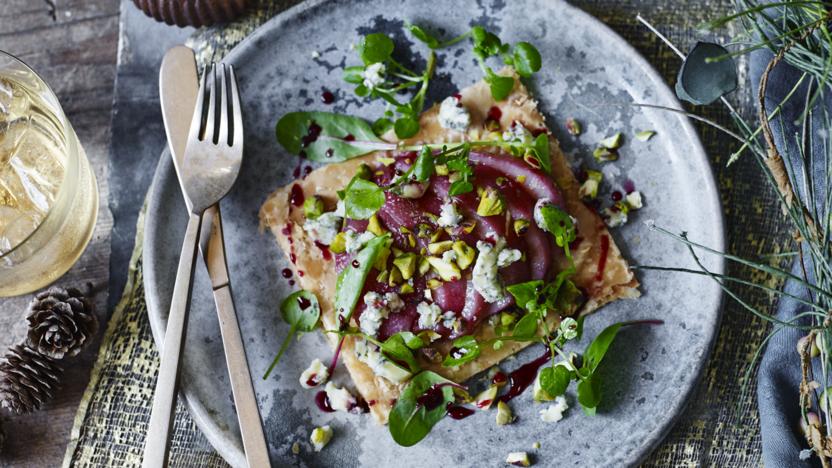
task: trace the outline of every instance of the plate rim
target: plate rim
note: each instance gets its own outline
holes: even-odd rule
[[[163,339],[167,319],[159,311],[155,261],[152,255],[144,255],[153,251],[149,234],[153,229],[150,215],[161,190],[158,181],[163,179],[173,168],[167,145],[162,152],[154,174],[149,192],[142,244],[143,251],[145,299],[154,343],[158,349]],[[634,465],[639,463],[652,453],[665,439],[670,430],[681,418],[689,404],[691,395],[697,390],[706,366],[709,362],[721,328],[725,301],[725,294],[719,290],[714,323],[704,340],[706,352],[694,367],[694,377],[674,407],[670,408],[670,416],[651,433],[650,441],[642,447],[629,462]],[[236,441],[225,436],[223,430],[187,385],[183,382],[179,391],[196,425],[219,455],[233,467],[246,467],[246,459],[242,447]],[[680,115],[678,119],[680,127],[694,147],[690,154],[704,170],[703,176],[708,208],[715,218],[713,228],[717,243],[708,247],[724,252],[727,236],[724,223],[724,213],[714,172],[708,155],[690,119]],[[560,7],[583,18],[614,39],[625,54],[653,85],[656,93],[655,99],[672,103],[676,109],[683,109],[679,100],[656,69],[635,47],[608,25],[588,12],[563,0],[556,0]],[[231,49],[221,62],[231,62],[247,48],[262,36],[303,14],[326,3],[337,3],[341,0],[306,0],[279,13],[258,27]],[[714,259],[713,272],[724,273],[726,260],[720,256]]]

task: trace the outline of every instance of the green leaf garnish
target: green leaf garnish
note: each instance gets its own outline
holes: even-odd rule
[[[420,127],[418,118],[414,118],[412,113],[396,120],[394,124],[394,129],[397,137],[401,139],[406,139],[415,136],[418,132]]]
[[[366,278],[373,267],[380,252],[387,247],[390,240],[390,233],[372,239],[358,252],[352,262],[339,273],[336,284],[335,309],[338,316],[344,318],[343,323],[348,324],[363,289]]]
[[[399,445],[407,447],[414,445],[423,439],[431,430],[433,426],[445,416],[447,404],[454,401],[453,382],[444,378],[437,374],[430,371],[423,371],[414,376],[404,389],[391,410],[388,421],[388,426],[391,436]],[[422,398],[423,402],[418,401],[427,394],[432,398]],[[425,406],[430,403],[430,407]]]
[[[395,145],[385,142],[377,137],[371,126],[361,118],[340,114],[314,111],[310,112],[293,112],[285,114],[278,122],[276,126],[276,133],[278,141],[288,152],[298,155],[303,154],[305,158],[318,162],[337,162],[346,160],[378,150],[394,149]],[[314,125],[320,126],[320,134],[312,141],[304,142]]]
[[[537,338],[538,322],[541,318],[539,313],[536,311],[530,311],[519,320],[515,325],[511,335],[512,339],[519,341],[532,341]]]
[[[724,95],[736,89],[738,84],[738,78],[736,64],[728,51],[719,44],[705,42],[698,42],[688,54],[679,71],[675,88],[677,96],[681,99],[696,105],[706,105],[715,101]]]
[[[421,27],[413,24],[410,24],[406,26],[410,33],[418,40],[424,43],[431,49],[436,49],[440,47],[441,43],[437,38],[430,34]]]
[[[586,415],[592,416],[596,414],[597,407],[600,403],[601,399],[600,382],[595,374],[591,374],[578,381],[577,392],[578,401]]]
[[[587,348],[583,356],[582,370],[588,371],[590,374],[594,373],[600,363],[603,359],[619,330],[625,323],[616,323],[606,328],[598,335],[594,339]]]
[[[472,336],[468,335],[457,338],[454,342],[452,350],[442,363],[443,367],[451,367],[460,365],[475,360],[480,354],[481,350],[478,341]]]
[[[284,321],[290,325],[290,329],[279,350],[277,355],[262,378],[267,378],[275,367],[286,350],[291,340],[295,333],[311,332],[316,328],[320,317],[320,305],[314,293],[304,290],[300,290],[289,295],[282,303],[280,307],[281,315]]]
[[[413,165],[413,178],[419,182],[426,182],[435,174],[435,165],[433,153],[431,151],[428,147],[424,147],[420,152],[420,153]]]
[[[370,181],[357,176],[353,178],[345,189],[339,193],[344,201],[346,218],[359,220],[368,219],[380,209],[385,204],[385,194],[381,187]]]
[[[552,203],[546,203],[539,206],[540,218],[543,223],[543,229],[553,235],[558,246],[564,248],[566,255],[571,258],[571,254],[569,250],[570,243],[574,241],[576,237],[576,228],[569,214]]]
[[[390,57],[394,49],[394,44],[392,40],[383,33],[374,33],[364,36],[357,47],[358,53],[365,65],[387,61]]]
[[[551,397],[556,397],[564,394],[570,382],[574,377],[574,373],[562,365],[557,365],[542,369],[539,376],[541,388]]]
[[[527,78],[531,76],[534,73],[540,70],[541,66],[541,57],[539,51],[531,44],[527,42],[519,42],[514,46],[513,53],[513,64],[515,69],[520,76]]]
[[[381,350],[386,356],[394,361],[400,362],[406,364],[412,373],[417,373],[421,369],[412,351],[424,347],[424,342],[417,336],[410,332],[404,331],[395,334],[391,336],[380,345]]]
[[[542,169],[548,174],[551,174],[551,158],[549,150],[549,139],[547,134],[543,133],[535,138],[532,148],[532,153]]]

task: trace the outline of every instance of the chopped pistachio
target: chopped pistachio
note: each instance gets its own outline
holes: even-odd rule
[[[432,257],[427,257],[427,259],[434,271],[441,277],[443,281],[454,281],[461,278],[461,272],[457,266],[452,262],[446,261],[439,257],[430,256]]]
[[[377,161],[381,162],[384,166],[389,166],[397,161],[393,158],[387,157],[379,157],[378,156]]]
[[[579,190],[579,196],[586,199],[593,199],[597,197],[600,185],[603,178],[603,172],[592,170],[586,170],[587,177],[586,181],[582,184]]]
[[[490,385],[487,389],[479,393],[475,398],[475,405],[482,410],[486,410],[490,408],[496,398],[498,387],[495,385]]]
[[[497,340],[493,342],[492,348],[496,351],[497,351],[501,349],[503,347],[504,343],[502,340]]]
[[[439,240],[441,238],[442,234],[445,231],[437,229],[431,234],[430,239],[431,242],[435,242]]]
[[[581,125],[578,121],[573,118],[568,118],[566,122],[566,127],[567,131],[570,135],[577,136],[582,133],[582,129]]]
[[[643,207],[643,203],[641,193],[637,191],[634,191],[628,194],[627,194],[624,200],[629,209],[634,210],[640,209]]]
[[[410,280],[415,273],[418,261],[418,256],[414,253],[403,253],[393,259],[393,264],[400,270],[403,280]]]
[[[529,467],[531,464],[528,454],[525,452],[512,452],[508,454],[506,459],[506,463],[512,465],[516,466]]]
[[[523,157],[524,162],[525,162],[530,166],[536,169],[540,169],[541,168],[539,159],[538,159],[537,155],[534,154],[530,152],[527,152]]]
[[[424,341],[433,342],[443,337],[438,333],[432,330],[424,330],[417,335]],[[421,349],[426,349],[425,347]]]
[[[515,322],[516,318],[515,315],[507,312],[501,312],[499,316],[499,320],[501,325],[506,326],[510,325]]]
[[[418,265],[418,269],[419,275],[424,275],[429,271],[430,267],[430,265],[426,257],[423,256],[419,258]]]
[[[346,236],[347,238],[346,232],[342,231],[337,234],[333,240],[329,247],[330,251],[337,254],[344,253],[346,250]]]
[[[461,224],[463,232],[467,234],[470,234],[475,228],[477,224],[478,223],[474,220],[466,220]]]
[[[614,150],[620,148],[623,143],[623,136],[621,132],[618,132],[613,135],[602,140],[599,143],[600,146],[607,149]]]
[[[645,131],[640,131],[635,134],[635,137],[640,141],[647,141],[653,137],[656,133],[655,131],[651,130],[643,130]]]
[[[368,180],[372,178],[373,174],[373,172],[367,164],[361,164],[358,169],[355,175],[359,178]]]
[[[496,422],[497,425],[504,425],[511,424],[515,419],[510,407],[504,401],[499,401],[497,405],[497,409]]]
[[[383,247],[379,252],[377,256],[375,261],[374,266],[377,270],[382,271],[387,269],[387,262],[389,257],[391,253],[391,249],[388,247]]]
[[[513,223],[514,230],[517,235],[520,236],[524,235],[527,231],[530,224],[530,221],[526,219],[516,219]]]
[[[404,283],[400,288],[400,293],[403,294],[409,294],[414,292],[415,291],[414,286],[410,283]]]
[[[433,255],[439,255],[449,250],[453,247],[454,242],[450,240],[445,240],[447,241],[435,242],[428,244],[428,252]]]
[[[379,273],[376,279],[378,283],[386,283],[389,277],[389,270],[384,270]]]
[[[456,255],[456,263],[460,270],[465,270],[473,263],[476,257],[476,250],[463,241],[459,240],[454,242],[452,248]]]
[[[447,176],[449,172],[447,165],[443,164],[441,165],[436,165],[435,168],[435,173],[440,176]]]
[[[417,237],[422,238],[429,238],[433,234],[434,230],[430,225],[424,223],[420,223],[417,227]]]
[[[329,442],[332,438],[333,434],[333,431],[329,425],[325,425],[320,427],[316,427],[312,432],[310,438],[313,447],[316,452],[320,452]]]
[[[532,446],[533,449],[537,450],[541,448],[541,443],[537,441],[533,443]]]
[[[402,282],[403,280],[402,275],[397,266],[393,266],[390,270],[390,274],[388,280],[388,285],[392,287]]]
[[[316,195],[306,199],[303,205],[304,214],[307,219],[315,219],[322,214],[325,210],[325,206],[323,201],[321,197]]]
[[[593,153],[593,157],[599,162],[615,161],[618,159],[618,155],[617,151],[613,150],[603,147],[597,147]]]
[[[380,223],[376,214],[374,214],[370,217],[367,228],[367,231],[371,232],[377,236],[381,236],[386,232]]]
[[[439,281],[441,280],[434,278],[430,278],[432,279],[428,279],[426,284],[429,289],[435,289],[441,286],[443,281]]]
[[[291,448],[291,452],[295,455],[298,455],[300,452],[300,444],[296,441],[292,444]]]
[[[522,184],[525,183],[526,179],[526,176],[524,175],[518,175],[516,179],[518,183]]]
[[[502,214],[505,208],[505,203],[500,193],[495,189],[491,187],[487,187],[482,193],[479,204],[477,208],[476,213],[481,216],[493,216]]]

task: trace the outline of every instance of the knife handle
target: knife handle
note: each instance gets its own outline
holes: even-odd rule
[[[247,362],[243,341],[236,314],[230,285],[226,285],[214,290],[214,296],[224,348],[225,355],[244,448],[249,468],[270,467],[270,462],[258,406]]]
[[[150,420],[147,432],[142,464],[143,468],[157,468],[167,466],[167,456],[170,444],[170,438],[173,422],[183,344],[187,326],[188,315],[200,229],[202,222],[202,214],[191,213],[189,219],[179,261],[165,334],[160,353],[161,361],[154,394]]]

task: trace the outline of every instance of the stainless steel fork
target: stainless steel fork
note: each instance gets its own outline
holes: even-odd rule
[[[218,80],[216,67],[212,65],[203,74],[190,128],[181,175],[183,191],[191,211],[180,256],[164,341],[161,346],[161,362],[156,384],[150,421],[146,439],[142,467],[157,468],[166,465],[177,393],[179,368],[184,341],[198,244],[204,212],[209,207],[220,201],[230,190],[239,173],[243,152],[242,117],[238,90],[233,68],[222,65]]]

